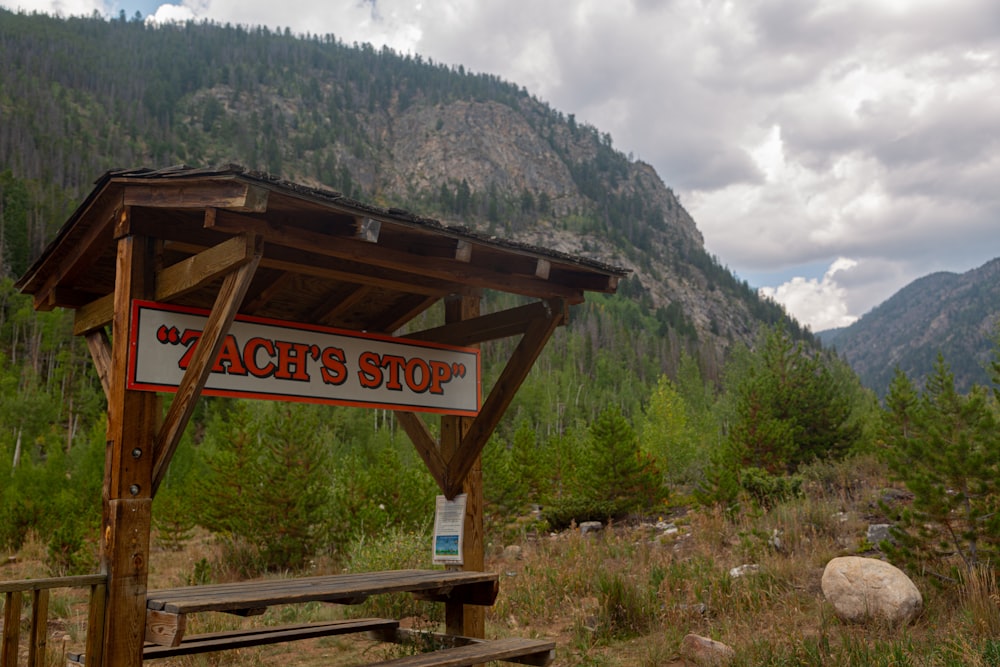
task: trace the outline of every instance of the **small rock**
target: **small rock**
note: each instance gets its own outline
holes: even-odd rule
[[[864,622],[870,619],[887,621],[897,625],[905,625],[912,621],[922,610],[922,596],[911,580],[895,566],[877,559],[852,556],[835,558],[828,563],[822,576],[821,585],[824,596],[833,606],[838,617],[849,622]]]
[[[890,504],[897,502],[903,502],[912,500],[914,496],[912,492],[906,490],[894,488],[886,488],[881,491],[881,499],[883,503]]]
[[[655,525],[657,530],[665,534],[675,534],[679,531],[675,523],[671,522],[667,522],[660,520]]]
[[[726,644],[694,634],[688,634],[683,639],[680,646],[679,653],[684,660],[698,666],[715,667],[730,664],[735,657],[735,651]]]
[[[503,558],[506,560],[522,560],[522,548],[517,545],[509,545],[504,548],[503,553]]]
[[[595,533],[603,531],[603,524],[598,521],[585,521],[580,524],[579,527],[581,535],[586,535],[591,532]]]
[[[730,578],[737,578],[751,574],[755,574],[759,572],[759,565],[755,564],[746,564],[732,568],[729,572]]]
[[[768,543],[770,547],[779,552],[782,551],[783,544],[780,535],[781,531],[775,528],[768,540]]]
[[[693,604],[682,604],[677,607],[681,611],[697,615],[703,616],[708,613],[708,607],[703,603],[695,603]]]
[[[867,529],[866,538],[867,542],[877,548],[882,541],[894,541],[890,531],[892,524],[870,524]]]

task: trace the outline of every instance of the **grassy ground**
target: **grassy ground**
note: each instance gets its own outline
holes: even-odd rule
[[[551,536],[512,526],[506,539],[494,539],[486,567],[501,574],[500,597],[487,616],[487,635],[545,637],[558,642],[556,665],[630,666],[681,665],[677,650],[683,635],[692,632],[723,641],[737,651],[736,665],[1000,665],[1000,612],[996,581],[990,576],[977,577],[964,586],[941,587],[928,579],[914,578],[924,597],[925,611],[911,626],[845,625],[835,617],[819,590],[824,564],[837,555],[877,555],[865,541],[866,525],[883,521],[877,502],[888,484],[873,462],[817,467],[808,476],[805,496],[766,510],[745,510],[730,517],[720,510],[676,506],[669,514],[583,536],[576,529]],[[160,661],[164,665],[281,665],[306,667],[357,664],[398,654],[401,649],[353,638],[330,638],[267,648]],[[415,605],[403,597],[369,601],[369,607],[359,610],[315,604],[270,609],[265,616],[248,621],[212,614],[192,617],[189,633],[228,629],[242,623],[289,623],[340,617],[346,613],[406,616],[408,625],[438,630],[434,604]],[[187,541],[180,552],[156,551],[149,586],[175,586],[213,575],[219,552],[211,537],[203,535]],[[64,591],[55,593],[50,612],[50,665],[66,664],[60,653],[82,645],[84,598]],[[423,565],[408,559],[424,557],[428,537],[400,532],[370,543],[355,558],[358,569]],[[46,576],[43,548],[33,541],[10,563],[0,567],[0,579]],[[754,574],[732,577],[729,570],[747,564],[759,566]],[[661,519],[678,527],[676,534],[654,526]],[[319,562],[315,573],[330,572],[332,566]]]

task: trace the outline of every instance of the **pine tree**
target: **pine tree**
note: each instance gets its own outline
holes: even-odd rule
[[[886,447],[884,457],[896,479],[903,482],[914,495],[912,507],[901,515],[901,524],[897,529],[898,546],[886,545],[890,552],[913,565],[947,566],[950,555],[957,555],[965,572],[1000,556],[1000,436],[997,432],[997,421],[985,388],[975,387],[964,397],[955,390],[955,378],[940,354],[932,376],[928,378],[926,387],[917,400],[911,383],[898,371],[890,388],[884,421]]]
[[[590,427],[589,438],[580,471],[581,495],[587,498],[613,503],[619,512],[624,513],[653,505],[664,498],[665,492],[660,474],[652,458],[640,451],[635,431],[618,408],[608,408],[601,412]]]
[[[832,372],[835,359],[807,348],[801,341],[795,342],[785,330],[775,327],[764,332],[758,339],[758,350],[740,363],[730,378],[730,389],[735,406],[730,435],[731,443],[742,453],[742,465],[761,467],[772,473],[794,470],[813,459],[843,457],[860,438],[860,429],[852,417],[852,388],[846,385],[844,375]]]

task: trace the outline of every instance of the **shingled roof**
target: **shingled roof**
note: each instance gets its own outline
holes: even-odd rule
[[[559,298],[570,304],[582,302],[586,291],[613,292],[627,270],[592,260],[478,233],[465,227],[452,226],[398,209],[385,209],[358,202],[339,193],[293,183],[235,165],[209,169],[187,168],[112,170],[99,177],[92,191],[16,286],[34,297],[37,309],[63,307],[77,310],[76,333],[85,333],[110,322],[116,271],[116,239],[127,233],[140,234],[160,240],[161,275],[172,279],[171,303],[210,309],[226,266],[252,242],[263,257],[239,312],[245,314],[359,330],[393,332],[441,298],[488,289],[543,299]]]

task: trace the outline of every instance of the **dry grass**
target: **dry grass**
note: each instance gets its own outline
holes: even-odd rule
[[[819,584],[824,564],[835,556],[856,554],[867,546],[864,539],[867,523],[880,522],[877,501],[886,482],[875,464],[864,461],[807,470],[806,495],[766,511],[745,511],[733,517],[714,509],[676,508],[670,518],[680,530],[669,535],[649,525],[612,526],[599,534],[583,536],[577,531],[520,538],[520,556],[506,555],[501,545],[492,546],[486,567],[501,574],[500,596],[487,615],[487,635],[550,637],[558,643],[556,665],[650,666],[681,665],[676,652],[683,636],[690,632],[718,639],[737,649],[737,665],[855,665],[1000,666],[1000,595],[993,570],[979,569],[953,589],[940,589],[932,581],[914,578],[925,597],[925,613],[906,628],[841,624],[823,598]],[[267,665],[306,666],[359,664],[389,655],[386,650],[361,639],[332,638],[276,647],[163,661],[162,665]],[[156,551],[150,581],[152,587],[186,585],[219,556],[214,540],[200,533],[179,552]],[[221,615],[194,616],[190,632],[207,632],[249,623],[287,623],[340,617],[344,609],[315,604],[271,609],[264,617],[244,621]],[[15,565],[0,569],[0,579],[44,576],[43,551],[30,541]],[[70,618],[59,621],[73,641],[82,641],[79,600],[53,605]],[[757,565],[756,573],[734,578],[729,570],[745,564]],[[437,619],[411,618],[407,623],[436,630]],[[385,555],[387,543],[371,540],[369,547]],[[333,563],[318,563],[317,573],[333,571]],[[408,558],[411,550],[399,548]]]

